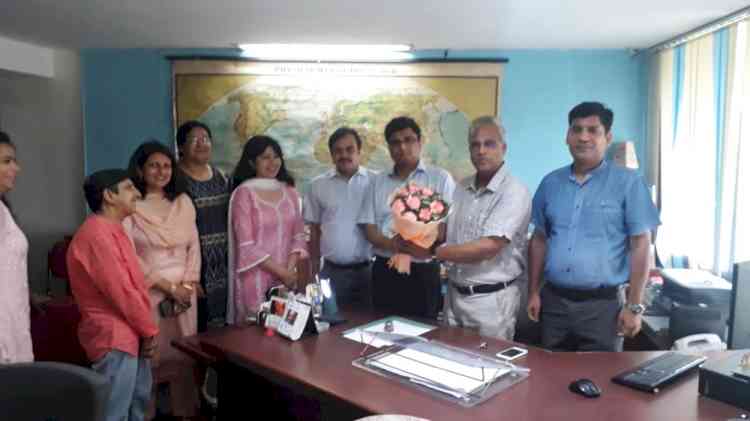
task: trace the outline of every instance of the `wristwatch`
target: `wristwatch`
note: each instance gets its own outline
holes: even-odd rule
[[[626,304],[626,308],[631,312],[634,314],[639,315],[643,314],[645,312],[646,308],[644,305],[639,303],[640,304]]]

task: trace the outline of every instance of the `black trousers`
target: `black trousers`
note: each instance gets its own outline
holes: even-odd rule
[[[606,351],[615,352],[622,351],[623,343],[623,337],[617,335],[617,321],[623,302],[621,294],[610,298],[598,298],[582,300],[571,300],[556,293],[552,288],[544,287],[541,292],[541,318],[542,346],[546,349],[557,351]]]
[[[435,319],[442,306],[442,298],[440,282],[440,267],[438,262],[418,263],[411,263],[411,274],[401,274],[387,266],[388,258],[376,256],[372,270],[372,282],[373,306],[376,311],[383,311],[389,313],[408,316],[414,316]]]

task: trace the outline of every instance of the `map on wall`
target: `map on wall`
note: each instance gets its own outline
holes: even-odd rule
[[[414,118],[422,129],[423,146],[421,155],[426,163],[446,168],[457,180],[473,173],[467,146],[468,127],[471,120],[482,115],[499,115],[499,101],[503,64],[492,62],[452,62],[438,63],[426,62],[395,64],[283,63],[201,60],[173,60],[175,128],[187,120],[196,119],[210,126],[213,136],[214,164],[228,173],[234,168],[246,141],[256,134],[269,135],[280,142],[288,167],[298,182],[298,189],[305,191],[310,180],[332,167],[327,141],[331,133],[343,125],[356,129],[363,139],[362,164],[378,171],[390,169],[392,164],[383,135],[385,125],[394,117],[404,115]]]

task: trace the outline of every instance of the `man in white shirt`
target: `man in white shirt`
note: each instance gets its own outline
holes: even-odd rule
[[[519,283],[526,270],[526,240],[531,210],[531,198],[527,188],[512,175],[504,158],[507,148],[504,137],[504,130],[495,117],[487,116],[475,119],[470,126],[468,144],[472,163],[477,173],[461,181],[456,188],[453,198],[452,211],[447,222],[447,242],[433,250],[433,257],[449,263],[449,285],[445,299],[444,311],[445,319],[451,325],[477,329],[481,335],[509,340],[513,339],[521,292]]]
[[[370,244],[366,239],[363,232],[355,223],[364,195],[373,172],[365,167],[360,166],[362,140],[356,131],[345,126],[336,130],[329,138],[329,149],[335,168],[315,178],[305,198],[304,211],[304,219],[311,227],[310,250],[313,274],[319,274],[321,279],[330,279],[333,296],[324,303],[324,312],[329,315],[336,314],[338,304],[354,306],[369,309],[371,301],[370,287],[372,254]]]

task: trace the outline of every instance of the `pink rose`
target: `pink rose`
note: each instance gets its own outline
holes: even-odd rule
[[[425,222],[427,222],[431,220],[432,214],[430,210],[431,209],[425,208],[419,212],[419,220]]]
[[[409,220],[407,221],[416,222],[417,220],[417,215],[413,212],[409,211],[404,214],[403,215],[404,219]]]
[[[434,194],[433,190],[432,190],[428,188],[423,188],[422,190],[422,194],[425,196],[430,196]]]
[[[404,203],[402,199],[396,199],[393,203],[391,207],[392,211],[396,213],[397,215],[401,215],[404,212],[406,208]]]
[[[406,204],[408,208],[415,210],[419,209],[421,203],[418,197],[414,196],[410,196],[406,201]]]
[[[411,182],[408,186],[408,191],[412,193],[416,193],[419,191],[419,187],[416,185],[412,183]]]
[[[436,216],[442,215],[445,209],[445,207],[442,201],[438,200],[436,200],[430,204],[430,210],[431,210],[433,214],[438,215]]]

